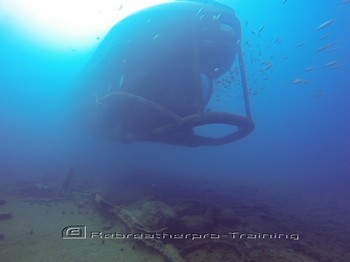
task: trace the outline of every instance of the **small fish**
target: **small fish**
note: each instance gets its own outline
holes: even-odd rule
[[[305,43],[303,42],[300,43],[299,44],[298,42],[297,47],[301,47],[304,46]]]
[[[283,5],[284,4],[288,1],[287,0],[283,0],[281,4]]]
[[[316,98],[320,98],[320,97],[324,96],[324,93],[322,92],[320,92],[315,95]]]
[[[330,52],[334,52],[339,48],[336,47],[334,47],[328,50]]]
[[[249,93],[254,96],[255,96],[259,93],[255,90],[250,90]]]
[[[336,43],[334,42],[327,44],[321,47],[316,51],[319,52],[320,52],[325,50],[331,47]]]
[[[258,34],[263,30],[265,26],[263,24],[258,30],[257,32]]]
[[[326,64],[325,63],[325,67],[332,67],[338,65],[338,61],[336,60],[333,61]]]
[[[98,106],[103,104],[101,100],[102,100],[100,97],[96,96],[95,99],[94,103],[97,107]]]
[[[291,83],[296,84],[307,84],[310,82],[307,80],[305,80],[301,78],[297,78],[291,81],[293,82]]]
[[[341,3],[346,4],[350,3],[350,0],[342,0],[344,1]]]
[[[329,35],[327,34],[323,36],[322,35],[321,39],[325,39],[328,38]]]
[[[202,12],[204,10],[204,6],[203,8],[202,6],[196,14],[196,16],[199,16]]]
[[[281,42],[281,40],[278,36],[275,41],[275,44],[280,44]]]
[[[213,20],[219,20],[222,14],[221,13],[217,13],[219,14],[213,16]]]
[[[124,75],[122,75],[119,80],[119,88],[122,87],[122,86],[124,82]]]
[[[335,19],[331,19],[323,23],[316,28],[316,31],[318,31],[327,27],[335,22]]]
[[[155,34],[157,35],[154,35],[153,39],[155,40],[156,39],[160,38],[159,34]]]
[[[307,72],[313,71],[313,67],[308,67],[304,69],[306,70],[304,71],[309,71]]]
[[[256,35],[256,32],[253,30],[250,32],[254,35]]]
[[[269,63],[261,70],[262,72],[267,70],[271,68],[272,67],[272,63]]]

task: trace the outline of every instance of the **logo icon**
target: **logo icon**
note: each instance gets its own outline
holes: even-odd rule
[[[72,225],[65,227],[62,231],[62,238],[65,239],[86,239],[86,226],[84,225]]]

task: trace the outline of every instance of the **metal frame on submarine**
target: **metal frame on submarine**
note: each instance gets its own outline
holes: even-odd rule
[[[84,72],[84,92],[89,94],[87,101],[90,105],[91,112],[89,112],[94,127],[101,134],[117,141],[125,143],[144,141],[151,141],[190,147],[205,146],[213,146],[230,143],[246,136],[254,129],[251,113],[245,69],[241,45],[241,25],[232,8],[214,1],[205,3],[192,0],[182,0],[149,7],[128,16],[114,26],[97,49]],[[245,116],[226,112],[209,112],[205,109],[213,92],[213,81],[229,72],[238,56],[245,109]],[[237,127],[232,133],[219,137],[211,137],[195,134],[194,128],[210,124],[224,124]]]

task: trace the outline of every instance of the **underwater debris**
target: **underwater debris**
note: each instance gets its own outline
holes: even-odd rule
[[[146,233],[153,232],[143,225],[129,212],[123,207],[114,205],[110,203],[103,199],[103,198],[100,194],[96,193],[93,198],[96,205],[101,208],[106,212],[112,213],[116,216],[134,233],[140,233],[140,231]],[[141,238],[140,240],[145,244],[150,247],[157,251],[170,261],[175,262],[180,262],[184,261],[177,249],[171,244],[166,244],[161,241],[157,239],[149,239]]]
[[[37,183],[33,182],[35,183],[29,183],[21,188],[20,193],[23,196],[27,197],[44,198],[50,198],[55,196],[56,192],[54,188],[42,183]],[[42,203],[39,199],[37,202],[33,201],[35,204]]]
[[[69,187],[71,184],[74,177],[76,173],[76,169],[74,168],[70,168],[69,172],[68,173],[63,181],[61,188],[61,192],[64,193],[68,191]]]
[[[12,214],[10,213],[0,213],[0,220],[7,220],[12,219]]]
[[[335,21],[334,17],[333,19],[331,19],[323,23],[316,28],[316,31],[318,31],[327,27],[335,22]]]

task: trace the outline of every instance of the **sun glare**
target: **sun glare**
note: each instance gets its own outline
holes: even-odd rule
[[[16,28],[19,32],[32,40],[51,47],[62,48],[72,47],[73,48],[90,48],[99,42],[96,40],[102,39],[112,26],[117,22],[131,13],[143,8],[160,3],[169,2],[165,0],[67,0],[3,0],[2,7],[3,11],[0,15],[6,17]]]

